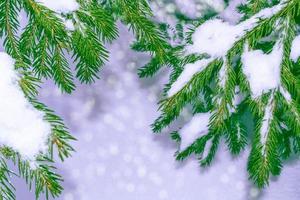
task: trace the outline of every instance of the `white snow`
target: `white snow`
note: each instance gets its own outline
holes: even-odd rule
[[[256,98],[260,96],[264,93],[279,86],[280,86],[280,68],[282,61],[283,54],[283,50],[282,45],[278,42],[273,48],[272,52],[270,54],[266,54],[261,50],[248,51],[248,45],[245,45],[245,49],[242,55],[243,71],[247,78],[249,82],[253,98]]]
[[[209,121],[211,114],[209,113],[200,113],[195,115],[194,115],[190,122],[185,125],[181,130],[180,132],[181,138],[181,144],[180,149],[183,150],[192,144],[198,138],[208,133],[209,125]]]
[[[193,76],[195,74],[198,72],[200,72],[213,60],[211,59],[203,59],[193,63],[187,64],[184,69],[180,76],[178,78],[172,85],[172,86],[168,92],[168,96],[170,97],[174,95],[184,87],[184,86]]]
[[[232,113],[236,112],[237,107],[240,105],[245,98],[245,95],[244,94],[240,92],[240,90],[239,86],[236,86],[235,88],[235,92],[233,100],[233,105],[234,106],[230,107],[229,108],[230,113]]]
[[[262,145],[262,153],[264,156],[265,152],[265,148],[268,137],[269,132],[270,128],[270,122],[272,121],[273,115],[273,110],[272,106],[273,96],[272,96],[269,101],[267,106],[266,106],[264,115],[262,125],[260,131],[260,141]]]
[[[235,89],[235,93],[233,103],[234,107],[237,107],[245,98],[244,94],[241,93],[239,86],[236,86]]]
[[[188,64],[185,68],[183,72],[179,77],[177,81],[172,85],[168,93],[169,97],[177,93],[192,78],[194,74],[203,70],[209,63],[208,61],[212,62],[211,61],[216,58],[225,58],[228,51],[234,44],[236,42],[242,38],[246,33],[254,28],[261,19],[265,19],[271,17],[282,9],[283,5],[282,3],[271,8],[264,9],[252,17],[245,21],[237,25],[233,25],[220,19],[215,19],[209,20],[197,28],[192,36],[193,44],[186,47],[186,52],[189,54],[197,53],[204,54],[208,54],[212,57],[207,60],[202,60],[193,64]]]
[[[221,87],[225,87],[226,81],[227,81],[226,76],[227,59],[225,58],[223,58],[223,64],[220,70],[218,75],[219,81],[219,83]]]
[[[300,35],[298,35],[293,41],[291,51],[290,57],[294,62],[298,62],[297,61],[300,56]]]
[[[18,76],[14,69],[14,61],[8,54],[0,52],[0,72],[1,76],[0,83],[0,108],[1,112],[0,119],[0,145],[8,146],[19,152],[24,159],[35,160],[36,155],[47,150],[47,140],[51,132],[51,128],[49,124],[43,120],[43,113],[35,109],[26,99],[18,83]]]
[[[72,31],[76,30],[75,29],[74,25],[72,20],[68,19],[66,20],[64,20],[65,27],[69,30]]]
[[[224,57],[228,51],[234,44],[234,43],[242,38],[246,33],[254,28],[261,19],[265,19],[270,17],[277,13],[282,8],[282,4],[273,7],[264,9],[257,14],[245,21],[237,25],[233,25],[220,19],[215,19],[209,20],[197,28],[195,32],[192,37],[193,45],[187,46],[187,53],[206,53],[215,58],[220,57]]]
[[[281,93],[288,103],[290,103],[292,100],[291,94],[284,88],[282,87],[280,87],[280,91]]]
[[[71,12],[78,10],[80,6],[79,5],[76,0],[38,0],[36,1],[42,4],[52,10],[56,12],[66,13]]]
[[[67,19],[62,16],[63,15],[57,14],[56,16],[61,19],[61,20],[65,26],[66,29],[70,31],[74,31],[75,30],[75,26],[72,19]]]
[[[215,20],[210,20],[205,23],[198,28],[196,30],[192,37],[193,39],[193,45],[187,47],[187,53],[207,53],[214,57],[221,57],[231,48],[235,41],[239,39],[239,35],[241,35],[240,30],[236,28],[236,26],[231,25],[227,22],[220,19],[213,19]]]

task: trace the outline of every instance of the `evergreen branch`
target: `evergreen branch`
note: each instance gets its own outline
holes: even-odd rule
[[[33,98],[37,96],[38,95],[38,91],[40,80],[31,75],[28,71],[28,73],[25,72],[19,82],[19,84],[21,88],[24,93],[25,96],[29,98]]]
[[[158,72],[161,66],[161,63],[158,57],[155,57],[151,59],[151,61],[142,67],[138,69],[138,74],[140,78],[149,77],[153,76],[154,74]]]
[[[197,74],[195,74],[191,80],[176,94],[171,97],[160,102],[160,110],[162,111],[162,115],[156,120],[152,126],[154,132],[159,132],[168,125],[174,120],[178,117],[183,107],[197,97],[200,92],[204,86],[209,84],[215,76],[218,69],[222,63],[218,60],[213,60],[207,68]]]
[[[200,160],[200,165],[203,167],[209,166],[213,160],[216,154],[220,141],[220,139],[222,135],[221,133],[214,133],[214,135],[211,142],[212,143],[208,153],[206,157]]]
[[[234,106],[232,101],[233,101],[236,83],[235,72],[233,69],[232,65],[229,64],[231,57],[227,58],[223,60],[223,65],[220,73],[225,73],[223,74],[219,74],[218,89],[216,97],[214,102],[213,105],[215,105],[215,109],[214,109],[211,121],[211,126],[215,131],[216,132],[226,132],[226,121],[229,117],[231,113],[229,109],[233,109]]]
[[[36,25],[33,23],[28,23],[20,37],[20,42],[19,47],[22,53],[28,57],[31,58],[33,55],[33,48],[35,47],[36,43],[36,35],[32,33],[36,33],[37,31]]]
[[[51,126],[51,130],[52,134],[49,140],[49,151],[51,159],[54,159],[53,152],[54,154],[54,148],[56,148],[58,152],[58,154],[61,160],[64,161],[64,159],[70,157],[72,152],[74,151],[73,147],[70,144],[70,142],[76,140],[73,136],[70,135],[67,128],[64,124],[62,119],[54,113],[51,109],[47,108],[47,106],[31,98],[31,102],[37,110],[39,110],[45,113],[45,120],[49,122]]]
[[[108,56],[108,52],[107,51],[92,30],[87,29],[84,34],[78,31],[78,30],[74,32],[72,36],[74,53],[75,61],[79,61],[76,67],[78,79],[82,82],[90,83],[94,81],[98,77],[97,75],[103,65],[105,60],[107,60]]]
[[[299,91],[300,86],[298,66],[300,62],[293,62],[290,57],[293,42],[299,28],[300,2],[295,0],[280,2],[276,1],[250,0],[242,8],[246,14],[242,21],[250,19],[244,23],[253,22],[249,28],[240,33],[238,39],[233,40],[234,44],[219,57],[217,53],[208,59],[218,59],[204,67],[198,72],[194,72],[192,66],[190,73],[196,73],[187,79],[185,72],[181,78],[182,71],[189,72],[184,69],[185,64],[181,65],[175,64],[178,68],[173,70],[169,82],[166,86],[165,93],[171,88],[176,91],[160,102],[161,115],[152,126],[154,132],[161,132],[163,128],[169,126],[180,115],[183,108],[190,104],[194,115],[198,113],[210,113],[209,134],[196,139],[192,144],[176,154],[176,159],[181,160],[185,159],[192,154],[200,154],[199,160],[202,166],[210,165],[216,153],[221,138],[225,137],[229,149],[232,154],[237,155],[246,147],[249,133],[242,119],[249,109],[255,120],[255,132],[248,164],[248,170],[250,178],[260,188],[268,185],[270,176],[279,176],[282,166],[282,159],[287,159],[293,152],[298,153],[300,148],[299,125]],[[266,87],[259,96],[253,95],[252,91],[254,84],[247,73],[243,71],[244,60],[244,44],[249,44],[250,49],[253,49],[253,54],[264,54],[267,63],[279,45],[282,50],[282,59],[278,64],[280,68],[280,80],[271,89]],[[151,51],[151,47],[137,42],[133,47],[139,51]],[[155,73],[159,67],[159,62],[152,61],[148,64]],[[180,130],[172,133],[172,138],[178,142],[181,141]],[[192,44],[192,35],[196,32],[196,27],[190,31],[186,45]],[[237,87],[240,95],[244,96],[243,102],[235,102]],[[207,155],[202,155],[209,140],[211,145]],[[207,94],[203,100],[209,102],[205,106],[199,94]],[[178,86],[175,82],[179,79],[180,84],[184,83],[181,89],[177,92]],[[204,37],[199,36],[199,41],[207,39],[205,34],[213,34],[204,31]],[[145,75],[152,70],[146,68],[142,70]],[[267,13],[272,13],[266,15],[262,14],[264,8]],[[200,20],[198,25],[202,25],[205,21]],[[261,18],[254,18],[257,12]],[[187,57],[180,55],[179,60]],[[200,53],[206,53],[204,47]],[[188,55],[191,59],[193,55]]]
[[[56,16],[55,12],[40,4],[35,2],[34,0],[23,0],[23,2],[25,10],[29,16],[29,20],[33,23],[36,24],[39,33],[45,33],[41,36],[46,35],[44,36],[48,38],[49,42],[51,42],[54,44],[58,45],[62,48],[63,48],[67,47],[67,43],[69,38],[65,27],[61,19]]]
[[[62,179],[59,175],[54,172],[55,168],[48,163],[53,163],[53,161],[45,156],[41,156],[37,158],[36,163],[29,163],[28,161],[24,161],[18,153],[7,147],[2,147],[0,151],[5,158],[11,160],[14,164],[18,166],[19,171],[18,175],[25,179],[25,180],[28,185],[30,190],[34,187],[36,199],[40,199],[39,198],[41,194],[45,194],[48,200],[50,194],[53,198],[58,197],[61,193],[63,189],[61,185]]]
[[[52,133],[49,139],[49,155],[40,155],[35,169],[16,152],[6,146],[0,150],[6,159],[11,159],[19,168],[19,174],[25,179],[29,186],[35,188],[36,198],[45,192],[47,199],[50,194],[55,198],[62,192],[61,177],[55,173],[52,164],[54,157],[53,152],[56,147],[61,160],[69,157],[74,150],[69,142],[75,139],[69,133],[61,118],[54,114],[54,112],[36,100],[40,83],[45,79],[52,79],[63,92],[71,93],[75,88],[73,75],[66,58],[67,54],[71,52],[76,64],[76,77],[83,83],[91,83],[96,79],[101,68],[107,60],[109,52],[105,49],[105,43],[113,42],[118,36],[118,30],[116,24],[116,19],[121,19],[135,33],[137,40],[150,46],[154,58],[159,60],[160,65],[173,65],[178,61],[177,56],[160,31],[156,24],[152,19],[152,13],[147,0],[114,0],[105,2],[78,0],[80,8],[74,12],[65,14],[59,13],[34,0],[5,0],[0,2],[0,36],[4,41],[5,50],[16,59],[16,67],[21,77],[19,84],[25,96],[36,109],[45,113],[45,120],[50,122]],[[18,18],[22,9],[27,15],[28,21],[23,30],[20,30]],[[74,30],[66,25],[67,20],[74,25]],[[149,75],[158,71],[160,67],[156,67]],[[11,199],[16,198],[11,194]],[[153,69],[150,65],[148,69]]]
[[[20,55],[18,48],[18,40],[16,36],[18,28],[19,28],[18,16],[18,12],[20,9],[19,4],[17,0],[5,0],[0,3],[0,22],[1,30],[0,34],[1,38],[5,34],[6,38],[4,42],[4,45],[9,54],[13,55],[13,57],[18,58]]]
[[[35,58],[34,62],[33,63],[33,71],[36,75],[37,77],[42,78],[42,77],[49,78],[51,77],[51,61],[50,56],[48,52],[48,39],[45,37],[41,39],[41,40],[37,46],[34,58]]]
[[[4,45],[5,49],[12,57],[16,59],[16,65],[15,63],[16,68],[28,68],[29,66],[27,58],[23,55],[21,53],[19,47],[19,39],[17,36],[17,32],[19,27],[18,14],[20,10],[20,5],[18,0],[5,0],[1,2],[0,3],[0,37],[4,37]]]
[[[253,146],[249,158],[248,165],[248,169],[250,177],[255,183],[259,187],[263,187],[269,183],[270,174],[275,175],[279,175],[281,168],[281,162],[279,154],[277,149],[278,147],[278,139],[280,131],[279,126],[279,122],[275,114],[277,110],[276,106],[277,102],[277,92],[272,91],[267,100],[268,101],[263,115],[258,116],[255,138],[253,142]]]
[[[118,37],[118,30],[115,23],[115,19],[113,18],[112,13],[110,13],[101,6],[99,4],[93,3],[89,3],[86,7],[85,9],[79,10],[76,13],[81,22],[85,23],[85,26],[88,27],[93,28],[94,30],[102,41],[112,42],[114,40]]]
[[[157,72],[163,65],[167,65],[171,59],[172,53],[170,50],[170,45],[166,41],[163,35],[157,26],[148,18],[152,16],[151,11],[147,1],[142,0],[116,0],[116,9],[124,23],[129,25],[129,29],[134,33],[138,42],[141,42],[147,45],[149,49],[151,49],[150,53],[154,55],[155,59],[160,62],[160,65],[156,65],[156,67],[151,67],[154,65],[150,65],[143,67],[139,73],[141,77],[147,76],[151,76]]]
[[[14,173],[10,171],[4,159],[1,156],[0,165],[0,200],[15,200],[16,197],[14,191],[16,190],[10,181],[11,174],[12,176],[13,174]]]
[[[73,76],[68,66],[68,64],[63,54],[63,49],[68,47],[69,38],[66,30],[64,24],[63,26],[62,20],[57,17],[54,12],[44,6],[39,4],[32,0],[23,0],[24,7],[29,16],[30,23],[28,26],[33,26],[37,27],[37,31],[40,36],[38,36],[39,43],[38,50],[40,50],[37,56],[35,53],[34,67],[34,71],[38,76],[42,76],[47,78],[51,75],[58,86],[60,88],[65,92],[70,93],[74,90],[75,86],[73,82]],[[49,53],[50,49],[52,52],[52,59],[49,58]],[[50,71],[49,63],[52,63],[52,68]]]
[[[52,64],[52,74],[55,82],[61,90],[65,92],[70,93],[75,89],[75,85],[73,82],[73,76],[68,65],[68,63],[63,53],[61,48],[58,46],[56,46],[53,53]]]
[[[228,120],[230,122],[227,122],[228,126],[226,128],[225,136],[228,147],[230,151],[233,155],[237,155],[246,147],[247,143],[247,133],[246,126],[244,125],[240,116],[242,115],[242,110],[241,108],[246,105],[241,105],[240,104],[237,112],[232,114]]]
[[[177,153],[176,157],[176,160],[181,161],[182,161],[188,157],[192,154],[194,153],[194,154],[202,156],[203,153],[205,149],[207,142],[212,138],[212,134],[207,134],[195,140],[195,142],[182,151]]]

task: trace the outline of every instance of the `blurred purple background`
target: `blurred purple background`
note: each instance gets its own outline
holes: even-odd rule
[[[197,160],[192,158],[183,163],[176,162],[173,155],[177,148],[175,143],[170,139],[168,134],[155,135],[151,132],[150,125],[159,114],[157,110],[157,103],[163,85],[166,81],[168,72],[163,70],[155,79],[138,79],[136,69],[148,61],[149,57],[144,54],[134,52],[128,48],[134,37],[120,24],[120,38],[109,47],[111,53],[110,60],[103,69],[101,73],[101,79],[91,86],[82,85],[78,84],[77,90],[71,95],[62,95],[52,82],[47,82],[41,91],[41,100],[63,117],[72,134],[79,140],[73,144],[76,150],[72,158],[56,165],[64,178],[64,192],[59,200],[198,200],[245,200],[252,199],[275,200],[300,200],[299,180],[300,174],[298,162],[292,161],[286,164],[280,177],[271,181],[270,186],[261,192],[254,188],[247,179],[246,165],[247,151],[237,158],[232,158],[226,148],[219,149],[217,157],[209,169],[201,169],[198,165]],[[156,15],[161,19],[167,21],[173,21],[168,13],[175,9],[175,4],[156,1],[153,6]],[[33,192],[29,192],[23,180],[17,179],[13,181],[17,184],[17,200],[30,200],[35,198]],[[193,3],[183,3],[179,0],[175,2],[192,17],[197,10]],[[236,13],[227,11],[225,17],[236,18]],[[183,119],[188,117],[190,113],[184,112]]]

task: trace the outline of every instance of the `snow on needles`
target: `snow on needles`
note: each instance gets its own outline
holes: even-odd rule
[[[224,58],[229,50],[231,49],[235,42],[239,40],[249,31],[253,29],[257,25],[260,20],[269,18],[281,10],[284,4],[280,4],[273,7],[264,9],[255,15],[248,19],[236,25],[233,25],[218,18],[207,21],[196,29],[192,37],[193,45],[187,46],[186,50],[189,55],[194,53],[201,54],[209,54],[212,60],[218,58]],[[183,73],[179,76],[178,80],[174,82],[168,94],[169,97],[173,95],[181,89],[199,70],[203,70],[206,66],[202,66],[204,65],[206,61],[202,61],[204,63],[198,62],[190,65],[186,65]]]
[[[263,93],[280,86],[280,68],[282,61],[283,53],[283,49],[282,45],[278,41],[274,47],[273,46],[273,51],[269,54],[264,54],[263,50],[248,51],[248,45],[245,45],[245,49],[243,55],[242,54],[243,71],[247,78],[249,82],[253,98],[256,98],[262,95]]]
[[[298,35],[293,41],[291,51],[290,57],[294,62],[298,62],[297,61],[300,56],[300,35]]]
[[[183,127],[180,132],[181,138],[181,144],[180,149],[183,150],[185,149],[193,143],[198,138],[208,133],[209,125],[210,113],[200,113],[195,115],[194,115],[190,122]]]
[[[202,53],[202,54],[206,53],[214,57],[221,57],[232,47],[236,40],[237,40],[241,37],[243,30],[237,26],[231,25],[227,22],[220,19],[213,19],[215,20],[210,20],[205,23],[198,28],[196,30],[192,37],[193,39],[193,45],[187,47],[187,52],[190,53]]]
[[[265,149],[268,138],[270,127],[270,122],[272,121],[273,115],[272,105],[273,97],[269,100],[267,107],[265,109],[265,113],[263,118],[263,122],[260,130],[261,136],[260,141],[262,145],[262,154],[265,155]]]
[[[176,81],[172,84],[172,86],[168,92],[168,96],[170,97],[177,93],[178,91],[182,89],[185,84],[192,78],[195,73],[200,72],[213,60],[211,59],[202,59],[204,60],[200,60],[194,63],[191,63],[186,65],[183,71]]]
[[[198,53],[202,54],[206,53],[215,58],[220,57],[224,57],[228,51],[233,46],[235,42],[239,40],[250,30],[254,28],[261,19],[266,19],[272,16],[282,9],[282,4],[269,8],[264,9],[257,14],[245,21],[244,21],[237,25],[232,25],[220,19],[215,19],[209,20],[197,28],[195,32],[192,37],[193,45],[187,47],[187,53]]]
[[[14,69],[14,61],[8,54],[0,52],[0,72],[1,76],[0,83],[0,108],[1,112],[0,119],[0,145],[8,146],[19,152],[24,159],[35,160],[36,156],[41,152],[45,152],[47,149],[47,141],[52,129],[49,124],[43,120],[43,113],[35,109],[28,101],[25,97],[18,83],[18,76]]]
[[[79,9],[79,5],[76,0],[38,0],[36,1],[42,4],[52,10],[56,12],[66,13],[75,11]]]

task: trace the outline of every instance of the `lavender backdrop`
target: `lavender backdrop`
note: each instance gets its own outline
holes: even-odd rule
[[[247,179],[246,166],[248,151],[237,158],[232,158],[225,147],[220,149],[215,160],[210,168],[204,170],[199,168],[196,159],[191,159],[184,163],[175,163],[173,155],[177,148],[175,144],[170,140],[168,134],[154,135],[149,126],[158,115],[156,103],[163,85],[166,81],[168,71],[162,71],[157,79],[139,80],[136,74],[137,68],[149,59],[147,55],[134,52],[129,49],[129,44],[134,39],[124,26],[119,25],[121,38],[109,47],[111,54],[110,60],[101,73],[101,79],[91,86],[87,86],[78,84],[77,90],[71,95],[62,95],[51,82],[47,82],[41,91],[41,100],[63,117],[67,125],[78,140],[74,145],[77,151],[73,157],[57,165],[65,180],[64,185],[65,190],[60,199],[65,200],[165,200],[243,200],[252,199],[275,200],[287,199],[292,200],[300,199],[299,180],[300,174],[298,162],[292,161],[286,164],[282,174],[278,179],[273,179],[269,187],[262,192],[255,189]],[[168,14],[175,9],[174,4],[166,4],[157,0],[153,5],[154,11],[160,20],[172,21],[172,17]],[[13,180],[17,185],[17,200],[34,199],[33,193],[28,192],[26,186],[22,180],[17,179]],[[197,9],[196,5],[178,0],[176,2],[183,11],[193,16],[197,15]],[[236,19],[237,14],[229,10],[222,15],[232,20]],[[189,116],[187,112],[183,115],[183,120]]]

